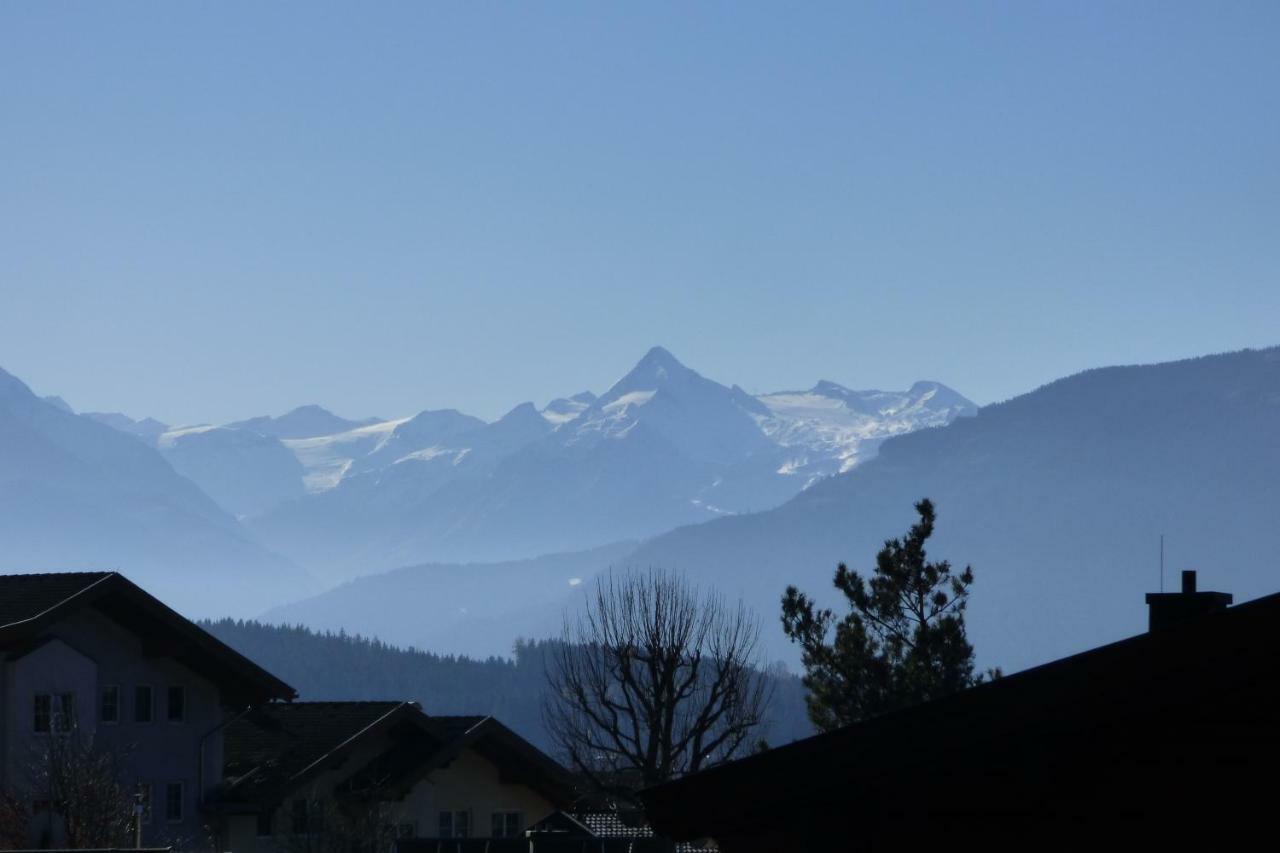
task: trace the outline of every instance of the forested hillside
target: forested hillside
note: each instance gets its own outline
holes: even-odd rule
[[[493,716],[545,750],[555,753],[542,724],[540,707],[545,684],[545,662],[555,641],[517,641],[512,658],[491,657],[483,660],[435,654],[417,649],[396,647],[375,639],[343,633],[319,633],[303,627],[265,625],[259,622],[225,619],[200,623],[202,627],[295,687],[303,700],[404,699],[418,701],[428,714],[483,714]],[[772,670],[773,696],[768,729],[761,735],[776,746],[813,733],[804,709],[803,689],[797,676]]]

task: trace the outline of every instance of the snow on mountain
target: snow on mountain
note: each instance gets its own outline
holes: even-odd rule
[[[387,440],[398,426],[410,419],[404,418],[369,425],[333,435],[302,439],[286,439],[281,442],[293,452],[304,469],[304,487],[308,493],[323,492],[336,486],[347,473],[355,459],[373,452]]]
[[[780,392],[762,395],[757,398],[768,411],[757,419],[760,429],[789,454],[777,473],[803,478],[806,486],[823,477],[845,472],[874,455],[880,443],[889,437],[923,428],[944,425],[958,417],[976,414],[977,406],[946,386],[936,382],[917,382],[907,392],[854,391],[824,379],[808,391]]]
[[[671,353],[660,347],[653,347],[638,364],[568,426],[565,440],[567,444],[624,438],[636,428],[650,430],[691,459],[722,463],[734,461],[751,454],[769,452],[773,446],[753,419],[768,412],[758,401],[736,388],[728,388],[704,377],[680,363]]]
[[[452,409],[424,411],[396,425],[386,439],[364,454],[354,458],[348,470],[352,473],[364,472],[384,468],[410,456],[436,447],[461,449],[466,446],[464,437],[483,429],[486,425],[485,421]]]
[[[596,395],[589,391],[585,391],[568,398],[558,398],[548,403],[541,413],[546,420],[555,426],[559,426],[575,419],[591,406],[596,399]]]

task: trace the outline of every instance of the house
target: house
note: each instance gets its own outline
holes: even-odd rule
[[[1229,607],[1230,595],[1197,591],[1194,573],[1185,573],[1181,592],[1148,595],[1151,628],[1148,633],[999,679],[946,698],[885,715],[649,789],[641,795],[655,829],[678,839],[712,837],[723,851],[938,849],[1079,849],[1125,847],[1132,849],[1227,849],[1270,834],[1274,824],[1276,771],[1280,764],[1280,594]]]
[[[241,853],[357,846],[398,839],[401,852],[434,848],[440,840],[481,839],[494,851],[513,844],[527,850],[522,834],[529,825],[571,802],[572,791],[563,769],[535,747],[491,717],[429,716],[411,702],[299,702],[258,707],[227,727],[227,779],[218,796],[218,807],[225,819],[227,849]]]
[[[296,696],[292,687],[226,646],[116,572],[85,572],[0,576],[0,788],[31,808],[30,843],[42,846],[62,844],[59,817],[33,780],[53,738],[73,733],[92,739],[95,747],[122,758],[130,786],[137,785],[144,801],[142,840],[148,846],[211,846],[210,823],[202,804],[222,780],[225,727],[245,709]]]

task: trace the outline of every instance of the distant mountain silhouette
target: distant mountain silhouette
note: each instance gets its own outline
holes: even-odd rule
[[[154,443],[161,434],[169,430],[169,426],[155,419],[149,417],[137,420],[118,412],[84,412],[83,416],[111,427],[119,431],[134,435],[149,443]]]
[[[279,624],[305,624],[313,629],[375,636],[389,643],[426,649],[442,654],[464,654],[474,657],[507,656],[516,637],[546,638],[559,636],[565,607],[582,599],[583,583],[611,565],[620,564],[637,544],[624,542],[576,553],[550,555],[501,563],[425,564],[362,577],[301,601],[271,609],[260,616],[262,621]]]
[[[287,442],[326,488],[273,509],[249,523],[266,542],[332,581],[422,561],[508,561],[540,554],[578,551],[617,541],[655,535],[676,526],[746,510],[776,506],[821,477],[850,467],[883,437],[971,413],[976,407],[934,382],[905,393],[854,392],[826,382],[819,392],[757,397],[702,377],[661,347],[654,347],[622,378],[600,397],[586,393],[555,401],[540,412],[527,402],[490,425],[452,410],[424,412],[406,421],[367,427],[331,437]]]
[[[158,449],[178,473],[191,479],[223,508],[239,517],[261,513],[287,500],[304,495],[304,470],[297,457],[276,438],[247,429],[220,428],[195,428],[166,431],[157,438]]]
[[[1280,347],[1154,365],[1098,369],[1072,376],[936,429],[923,430],[884,442],[877,457],[846,474],[819,482],[777,509],[677,529],[640,546],[629,562],[682,569],[731,596],[742,595],[768,617],[778,612],[778,599],[789,582],[838,605],[829,583],[837,561],[867,573],[883,539],[903,533],[912,520],[912,503],[925,495],[935,500],[940,518],[930,554],[975,566],[970,628],[981,662],[1017,669],[1143,630],[1142,594],[1158,587],[1158,536],[1167,534],[1168,569],[1196,567],[1207,585],[1235,593],[1238,601],[1274,591],[1280,582]],[[775,652],[797,658],[778,631],[772,641]]]
[[[306,575],[290,562],[265,550],[235,521],[189,480],[177,474],[153,447],[90,418],[78,416],[38,398],[22,382],[0,369],[0,572],[31,572],[73,569],[119,569],[173,606],[194,615],[255,610],[263,600],[280,600],[310,586]]]
[[[342,418],[319,406],[313,404],[298,407],[278,417],[263,416],[227,424],[228,428],[249,430],[283,439],[296,439],[335,434],[378,422],[377,417],[356,421]]]

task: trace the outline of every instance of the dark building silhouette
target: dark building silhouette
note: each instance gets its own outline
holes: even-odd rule
[[[649,789],[642,794],[654,830],[678,839],[714,838],[723,851],[902,850],[957,844],[983,849],[1058,849],[1125,845],[1132,849],[1221,849],[1273,834],[1280,755],[1280,594],[1228,608],[1231,595],[1196,591],[1194,573],[1184,573],[1182,592],[1148,595],[1152,629],[1148,633],[1027,670],[940,700],[892,713]]]

